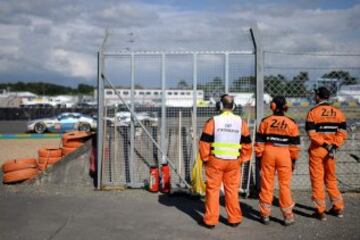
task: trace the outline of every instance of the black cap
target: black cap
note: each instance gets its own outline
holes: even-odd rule
[[[286,100],[284,96],[276,96],[272,99],[272,103],[273,101],[276,105],[278,110],[279,109],[284,110],[284,106],[286,105]]]
[[[320,87],[317,89],[315,89],[315,92],[318,97],[319,95],[319,98],[324,99],[329,99],[330,95],[330,91],[325,87]]]
[[[220,100],[223,104],[223,107],[228,109],[232,109],[234,105],[234,100],[233,96],[232,96],[228,94],[223,94],[222,96],[221,94]],[[230,101],[224,99],[227,97],[230,97]]]

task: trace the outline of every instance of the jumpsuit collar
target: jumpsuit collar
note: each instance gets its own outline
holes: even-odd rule
[[[232,111],[224,110],[226,111],[224,111],[221,113],[219,114],[222,115],[234,115]]]
[[[324,101],[320,101],[316,106],[325,105],[330,105],[330,102],[327,100],[322,100]]]

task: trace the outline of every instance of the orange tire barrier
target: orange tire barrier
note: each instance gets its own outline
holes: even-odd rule
[[[49,158],[45,157],[39,157],[38,160],[38,165],[40,170],[45,170],[48,166],[52,165],[57,162],[61,160],[61,157],[50,158],[49,156]]]
[[[70,148],[64,147],[63,146],[62,151],[63,156],[65,156],[72,152],[76,150],[78,148]]]
[[[63,146],[67,148],[78,148],[82,146],[83,145],[85,144],[81,141],[77,140],[70,140],[68,141],[63,143]]]
[[[29,168],[37,168],[37,163],[36,159],[32,158],[28,158],[24,159],[19,159],[9,160],[5,162],[2,166],[2,169],[4,173],[6,173],[18,170]]]
[[[45,164],[45,163],[49,164],[53,164],[59,161],[60,159],[61,161],[61,157],[55,158],[49,158],[43,157],[39,157],[38,161],[40,165],[41,164]]]
[[[58,158],[62,156],[62,150],[59,148],[42,148],[38,150],[38,153],[39,157],[52,158]]]
[[[26,180],[32,178],[36,176],[39,172],[37,168],[26,168],[28,169],[23,169],[6,173],[3,176],[3,183],[13,183]]]
[[[39,170],[43,171],[49,166],[51,165],[45,164],[40,164],[39,162],[38,166]]]
[[[90,136],[90,134],[84,131],[75,131],[73,132],[65,133],[62,138],[64,142],[66,142],[73,139],[82,139]]]

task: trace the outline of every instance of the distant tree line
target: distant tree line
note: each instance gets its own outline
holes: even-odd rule
[[[312,91],[315,86],[309,86],[306,89],[306,83],[309,79],[308,72],[300,72],[291,79],[287,79],[285,76],[280,74],[276,75],[269,75],[264,77],[265,88],[265,92],[273,96],[281,94],[287,97],[303,97],[312,96]],[[333,79],[335,82],[335,87],[332,86],[333,83],[329,83],[327,86],[332,92],[334,94],[344,85],[349,85],[356,84],[357,80],[355,77],[351,76],[349,72],[338,70],[340,71],[331,71],[322,75],[321,79]]]
[[[308,72],[299,72],[298,74],[289,79],[284,75],[281,74],[264,76],[265,92],[272,96],[279,95],[283,95],[287,97],[306,97],[312,95],[312,87],[305,83],[310,80]],[[211,80],[204,83],[198,83],[197,88],[204,91],[205,99],[208,99],[212,97],[216,97],[225,91],[225,84],[223,79],[219,77],[215,77]],[[256,82],[256,78],[253,76],[242,76],[229,83],[229,92],[255,92]],[[351,85],[357,83],[357,79],[348,72],[339,70],[341,71],[331,71],[322,75],[322,79],[334,79],[337,83],[337,87],[335,91],[343,85]],[[177,89],[192,89],[192,85],[190,85],[184,80],[180,80],[177,85]]]
[[[17,82],[15,83],[0,83],[0,89],[5,89],[11,91],[26,91],[31,92],[38,95],[46,95],[50,96],[61,95],[79,95],[77,94],[86,95],[92,95],[94,91],[95,87],[87,84],[78,84],[77,88],[74,88],[60,85],[56,84],[41,82],[31,82],[27,83],[21,82]]]

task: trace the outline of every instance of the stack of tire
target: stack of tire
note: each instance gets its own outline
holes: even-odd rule
[[[20,159],[10,160],[6,161],[2,166],[3,174],[4,172],[3,178],[3,182],[6,183],[14,183],[24,181],[32,178],[38,175],[39,171],[37,162],[35,158],[23,158],[25,159]]]
[[[62,138],[62,148],[42,148],[38,150],[38,161],[34,158],[30,158],[10,160],[6,161],[2,166],[3,174],[3,183],[14,183],[24,181],[34,177],[44,170],[62,159],[62,157],[67,155],[83,145],[85,142],[92,135],[84,131],[76,131],[74,132],[65,133]]]
[[[39,169],[43,171],[44,170],[50,166],[61,160],[62,156],[62,149],[60,148],[42,148],[38,150],[38,165]]]
[[[74,151],[78,148],[82,146],[90,135],[87,132],[83,131],[77,131],[73,132],[65,133],[62,138],[62,142],[63,146],[62,151],[62,155],[65,156]]]

